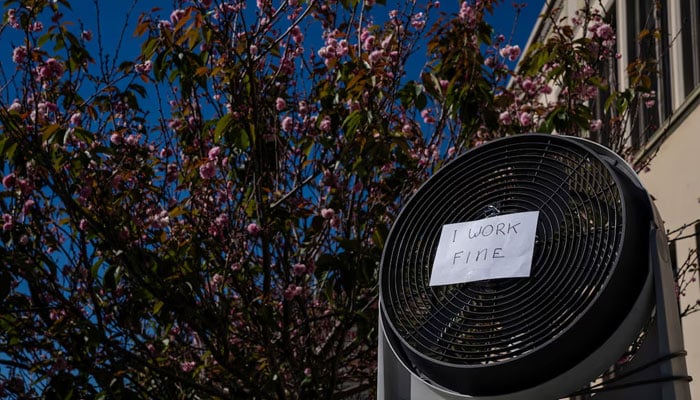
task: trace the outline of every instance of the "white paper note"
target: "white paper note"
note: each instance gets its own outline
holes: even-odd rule
[[[538,215],[540,211],[534,211],[503,215],[474,221],[443,225],[434,262],[429,285],[434,286],[471,282],[489,279],[529,277],[532,263]]]

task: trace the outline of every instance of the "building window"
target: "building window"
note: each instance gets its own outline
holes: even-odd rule
[[[671,113],[670,56],[668,43],[667,8],[666,0],[641,0],[627,2],[627,51],[633,65],[644,70],[643,74],[648,76],[648,93],[642,96],[634,106],[631,124],[631,136],[633,148],[641,148]]]
[[[590,131],[590,139],[610,148],[615,148],[617,138],[611,137],[612,128],[611,124],[613,119],[612,108],[605,109],[605,104],[611,93],[611,88],[617,89],[618,65],[617,61],[613,59],[605,58],[597,64],[597,69],[601,77],[607,85],[605,88],[599,89],[598,96],[590,101],[590,108],[595,119],[599,119],[602,123],[599,131]],[[605,15],[605,22],[611,25],[617,29],[615,6],[613,2],[608,9]]]
[[[680,0],[681,12],[681,36],[682,46],[684,95],[687,96],[696,87],[700,84],[700,50],[700,18],[700,4],[696,1],[688,1]]]

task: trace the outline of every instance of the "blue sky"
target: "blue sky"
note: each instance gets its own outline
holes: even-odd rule
[[[123,41],[119,56],[120,60],[133,60],[138,54],[139,38],[134,38],[133,34],[139,14],[156,7],[161,9],[160,14],[163,19],[167,19],[173,7],[174,1],[161,0],[138,0],[134,2],[127,0],[98,0],[100,15],[99,19],[103,43],[107,49],[114,48],[121,37]],[[526,42],[543,5],[544,0],[533,0],[526,3],[506,1],[499,5],[494,14],[488,18],[498,33],[504,34],[511,44],[517,44],[524,48]],[[94,1],[89,0],[75,0],[70,2],[73,9],[73,13],[66,13],[64,20],[74,20],[81,21],[96,34],[95,24],[97,20]],[[13,47],[21,44],[22,37],[20,32],[13,33],[6,29],[2,36],[11,40],[3,40],[0,46],[0,59],[6,72],[8,67],[12,65],[11,56]],[[447,12],[456,12],[459,7],[459,2],[455,0],[443,0],[440,7],[440,11]],[[392,7],[392,0],[388,0],[386,6],[375,6],[372,12],[386,14]],[[514,7],[519,4],[524,4],[519,20],[514,30],[514,24],[516,12]],[[255,10],[255,1],[248,0],[250,4],[249,9]],[[126,28],[122,33],[125,21],[129,22]],[[97,34],[92,44],[96,46]],[[273,0],[273,4],[279,1]]]
[[[110,0],[74,0],[70,1],[73,12],[67,12],[63,20],[74,21],[83,24],[95,34],[90,51],[96,57],[98,15],[94,4],[99,6],[99,22],[104,49],[114,49],[121,39],[122,43],[119,53],[109,53],[110,58],[119,57],[118,61],[133,60],[138,56],[140,39],[132,36],[138,17],[142,12],[157,8],[161,18],[167,19],[176,1],[162,0],[124,0],[120,1]],[[514,2],[506,0],[500,4],[488,19],[498,33],[504,34],[510,44],[517,44],[524,47],[545,0],[533,0],[526,3],[518,1]],[[2,35],[4,40],[0,44],[0,63],[6,74],[11,74],[12,63],[11,58],[13,48],[22,43],[22,33],[6,27]],[[439,11],[449,13],[456,12],[459,8],[459,0],[442,0]],[[396,2],[388,0],[386,6],[374,6],[372,11],[383,18]],[[522,5],[520,17],[514,27],[517,5]],[[255,1],[249,0],[249,10],[255,10]],[[281,0],[273,0],[274,5]],[[6,94],[0,94],[5,99]]]

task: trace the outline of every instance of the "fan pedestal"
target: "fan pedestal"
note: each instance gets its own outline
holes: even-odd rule
[[[449,393],[430,386],[425,383],[409,371],[402,360],[399,360],[387,339],[384,333],[384,328],[380,316],[379,323],[378,373],[378,382],[377,400],[464,400],[470,398],[463,395]]]
[[[647,336],[631,362],[615,372],[619,376],[630,375],[621,379],[602,385],[603,391],[594,396],[596,400],[622,400],[629,399],[652,400],[687,400],[691,399],[683,341],[683,335],[678,304],[674,289],[675,285],[668,246],[663,226],[657,226],[652,229],[650,236],[650,259],[654,279],[656,303],[654,323],[647,330]],[[661,221],[658,212],[654,206],[655,221]]]

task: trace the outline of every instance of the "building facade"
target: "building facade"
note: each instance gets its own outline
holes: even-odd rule
[[[657,74],[653,75],[651,83],[653,93],[646,102],[639,102],[631,114],[626,139],[633,150],[630,159],[635,164],[649,164],[647,168],[639,174],[642,182],[655,201],[669,235],[672,258],[679,277],[680,312],[697,309],[700,301],[700,284],[698,277],[696,248],[700,247],[700,102],[700,3],[696,0],[604,0],[588,1],[580,0],[558,1],[547,0],[542,13],[558,13],[554,20],[574,16],[576,11],[587,6],[602,8],[609,23],[616,27],[619,60],[604,68],[603,74],[611,78],[610,82],[623,89],[630,85],[627,67],[637,60],[653,60]],[[700,399],[700,312],[688,314],[682,318],[688,373],[696,379],[690,383],[692,397]],[[550,27],[548,19],[540,19],[528,42],[544,40]],[[605,130],[589,136],[593,139],[604,143],[607,139]],[[607,118],[602,106],[591,105],[601,118]]]

